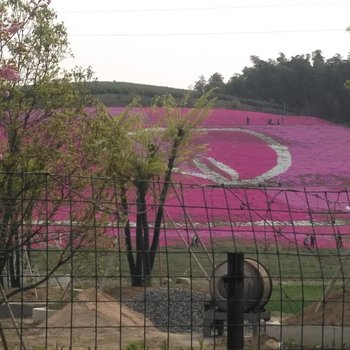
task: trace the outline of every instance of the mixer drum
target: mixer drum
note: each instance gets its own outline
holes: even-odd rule
[[[262,264],[255,260],[246,258],[244,260],[244,312],[247,313],[262,310],[271,297],[272,289],[272,282],[268,271]],[[209,283],[209,292],[215,304],[223,311],[227,311],[227,289],[224,279],[227,275],[228,269],[227,260],[217,266],[214,271]]]

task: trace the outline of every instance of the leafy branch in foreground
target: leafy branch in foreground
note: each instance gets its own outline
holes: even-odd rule
[[[178,163],[187,160],[199,150],[192,142],[197,132],[197,128],[210,113],[213,102],[210,91],[200,97],[192,108],[185,108],[189,96],[185,96],[181,102],[177,102],[173,97],[169,95],[158,97],[151,108],[145,109],[137,108],[137,100],[117,116],[112,116],[101,106],[97,117],[86,120],[84,133],[83,152],[90,163],[94,163],[93,171],[100,176],[111,177],[115,179],[115,190],[105,192],[110,196],[114,196],[119,204],[116,219],[123,228],[128,261],[132,282],[134,286],[146,284],[150,280],[158,248],[164,214],[164,206],[171,188],[173,173]],[[116,208],[110,208],[111,215]]]
[[[78,68],[70,72],[59,69],[59,62],[69,54],[69,48],[66,30],[63,24],[57,21],[56,14],[49,6],[49,1],[38,0],[34,1],[7,0],[1,2],[0,25],[1,23],[0,68],[0,145],[0,283],[5,286],[5,279],[11,288],[15,288],[8,296],[18,293],[23,287],[21,281],[22,271],[26,266],[25,254],[33,248],[44,248],[48,250],[56,241],[58,235],[63,234],[67,238],[62,240],[62,253],[58,255],[51,271],[47,271],[41,282],[48,278],[53,271],[69,259],[87,231],[76,226],[72,228],[68,225],[61,231],[51,223],[59,218],[63,220],[91,220],[91,204],[80,205],[69,211],[69,215],[64,214],[68,202],[75,199],[70,190],[84,189],[88,181],[81,176],[84,170],[84,165],[79,152],[79,122],[89,114],[84,107],[92,102],[86,88],[86,82],[92,78],[91,70]],[[3,75],[5,67],[13,67],[12,77]],[[51,173],[61,174],[63,180],[58,183]],[[62,175],[69,174],[69,178]]]

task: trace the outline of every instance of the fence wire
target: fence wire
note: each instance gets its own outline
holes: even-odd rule
[[[315,188],[289,189],[284,188],[211,186],[137,181],[125,182],[102,178],[80,178],[42,174],[8,174],[0,179],[5,190],[0,193],[0,332],[2,349],[226,349],[228,332],[227,253],[244,253],[244,316],[242,325],[244,349],[350,349],[349,257],[350,239],[350,198],[348,188],[322,190]],[[168,186],[165,200],[164,187]]]

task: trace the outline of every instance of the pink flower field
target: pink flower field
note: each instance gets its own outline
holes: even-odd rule
[[[188,242],[195,232],[204,240],[232,237],[278,240],[287,244],[291,242],[301,244],[307,233],[316,233],[318,247],[335,247],[335,235],[339,233],[345,238],[350,232],[349,195],[346,188],[350,181],[350,158],[348,154],[350,147],[350,129],[314,117],[302,116],[284,116],[246,111],[215,109],[202,125],[200,136],[194,141],[199,144],[207,144],[207,151],[188,162],[179,165],[175,180],[191,186],[186,186],[184,194],[181,198],[176,193],[167,201],[166,220],[176,226],[176,229],[167,229],[163,236],[162,244],[175,244],[183,239]],[[224,190],[218,186],[202,189],[201,185],[223,185],[228,187]],[[121,109],[111,108],[111,114],[118,114]]]
[[[281,157],[291,157],[290,165],[286,159],[281,159],[282,167],[266,178],[264,183],[276,184],[281,183],[283,187],[302,188],[306,186],[317,187],[324,189],[344,188],[350,181],[350,175],[348,171],[350,163],[348,152],[350,144],[350,129],[318,118],[305,116],[282,116],[271,114],[247,111],[214,109],[210,117],[206,119],[202,126],[203,134],[195,142],[207,144],[207,154],[200,160],[209,168],[227,178],[226,184],[245,185],[255,183],[254,179],[277,166],[277,158],[276,148],[285,148]],[[203,184],[216,183],[194,164],[185,164],[181,170],[194,172],[189,176],[182,176],[181,180],[185,182]],[[238,173],[238,180],[232,181],[231,173],[223,172],[212,159],[221,163]],[[115,115],[121,112],[122,108],[110,108],[110,112]],[[248,117],[250,121],[249,125],[245,125]],[[268,125],[270,119],[274,124]]]
[[[287,245],[294,244],[302,245],[306,234],[315,234],[318,248],[336,248],[336,235],[341,235],[344,245],[349,247],[350,233],[350,195],[347,190],[347,186],[350,182],[350,158],[347,153],[350,148],[350,129],[314,117],[300,116],[283,116],[256,112],[215,109],[202,125],[194,142],[199,145],[207,144],[206,151],[178,165],[173,178],[175,184],[181,182],[182,186],[175,185],[168,198],[165,209],[165,228],[161,236],[161,245],[165,246],[191,243],[192,236],[196,235],[209,244],[216,240],[226,239],[256,240]],[[67,220],[69,216],[68,208],[61,208],[52,219],[51,234],[68,235]],[[117,236],[122,232],[117,228],[116,218],[110,217],[111,225],[105,229],[109,235]],[[153,222],[155,210],[149,203],[149,223]],[[111,115],[118,115],[123,108],[110,108]],[[154,119],[150,118],[148,123],[151,128]],[[89,197],[89,190],[83,197]],[[129,220],[134,221],[132,213]]]

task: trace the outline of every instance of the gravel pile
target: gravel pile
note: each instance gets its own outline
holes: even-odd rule
[[[125,303],[127,306],[136,311],[142,313],[149,319],[150,319],[157,328],[162,331],[176,333],[181,333],[200,332],[203,321],[202,312],[205,298],[204,294],[183,289],[177,288],[169,289],[165,288],[159,289],[146,289],[145,293],[137,296]]]

